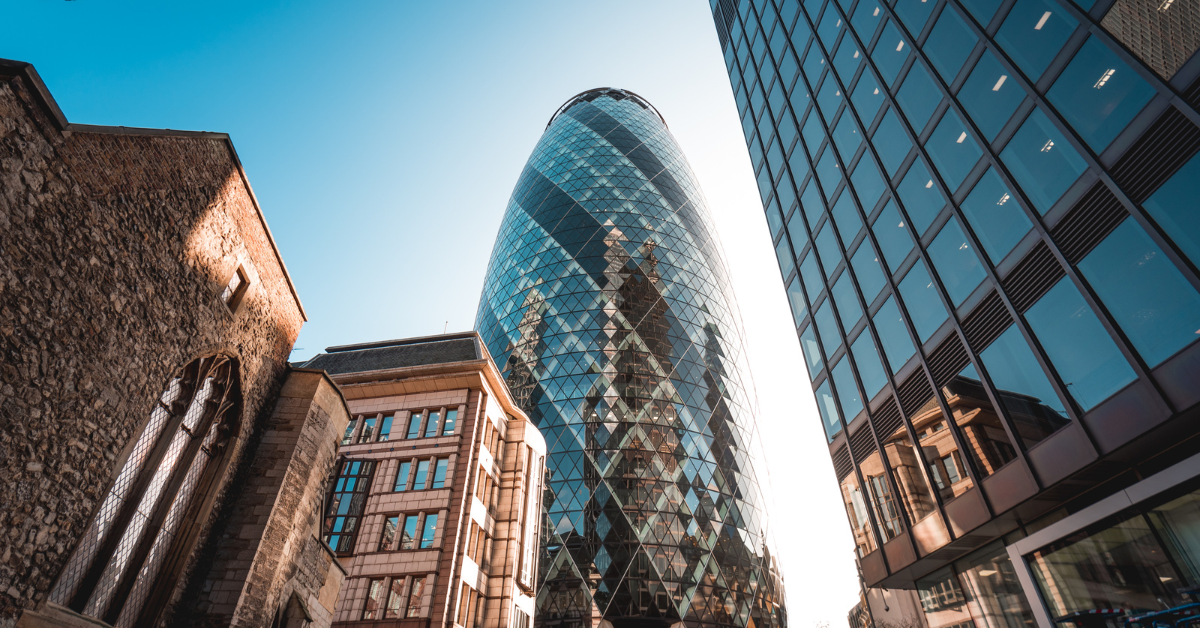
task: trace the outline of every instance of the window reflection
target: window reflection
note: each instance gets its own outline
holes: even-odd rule
[[[918,236],[924,234],[945,205],[945,201],[938,187],[923,160],[918,158],[912,165],[897,189],[898,194]]]
[[[993,263],[1000,263],[1032,227],[1032,224],[1012,194],[993,168],[989,168],[961,204],[962,211],[984,250]]]
[[[922,343],[926,342],[948,317],[946,309],[939,296],[935,284],[926,267],[923,260],[918,259],[898,286],[906,309]]]
[[[869,153],[865,153],[855,168],[851,176],[851,182],[867,215],[871,214],[886,189],[878,169]],[[1199,230],[1196,235],[1200,235]]]
[[[838,75],[841,77],[844,84],[849,84],[862,61],[863,55],[852,37],[847,36],[843,38],[836,53],[834,54],[833,63]]]
[[[773,240],[777,238],[783,226],[783,221],[778,208],[777,203],[773,201],[772,203],[768,205],[765,211],[766,218],[771,236]]]
[[[949,425],[938,404],[935,397],[931,396],[910,419],[917,436],[923,457],[929,468],[932,481],[943,501],[947,502],[964,493],[972,487],[973,483],[964,465],[965,461],[960,453],[951,433]]]
[[[824,205],[819,192],[818,187],[814,181],[811,179],[801,196],[801,205],[810,228],[814,229],[824,210]]]
[[[849,162],[856,153],[863,137],[848,110],[842,115],[838,124],[833,131],[833,139],[841,156],[845,161]]]
[[[885,84],[889,85],[893,84],[910,52],[911,46],[894,21],[889,21],[876,44],[872,54],[872,58],[881,74]],[[933,3],[924,3],[932,10]],[[919,0],[903,0],[907,2],[919,2]]]
[[[810,303],[815,301],[817,297],[821,294],[823,287],[823,282],[818,269],[816,259],[816,254],[811,247],[800,266],[800,274]]]
[[[859,467],[870,498],[870,502],[885,541],[892,539],[903,532],[903,525],[900,513],[900,506],[897,502],[891,490],[880,454],[876,449],[860,463]]]
[[[1016,452],[1003,427],[999,415],[991,404],[972,364],[967,367],[942,388],[943,395],[968,448],[968,452],[976,469],[984,476],[991,475],[1016,457]]]
[[[904,510],[910,522],[914,525],[936,511],[936,503],[920,467],[921,463],[915,446],[905,426],[901,423],[891,435],[880,435],[888,463],[892,471],[895,481],[900,505]]]
[[[795,324],[798,327],[802,324],[806,317],[807,310],[800,282],[799,277],[794,277],[788,287],[787,292],[793,315]]]
[[[888,298],[872,318],[893,375],[902,367],[915,352],[915,348],[905,326],[894,298]]]
[[[916,583],[922,606],[930,628],[974,628],[971,618],[966,606],[966,597],[955,581],[951,568],[947,567],[917,581]]]
[[[862,228],[862,222],[849,190],[844,189],[831,211],[836,226],[843,245],[847,247],[852,244],[858,233]]]
[[[790,276],[795,269],[791,248],[788,243],[787,239],[781,239],[776,246],[776,253],[782,276],[785,279]]]
[[[816,379],[823,369],[823,362],[820,350],[815,335],[814,326],[810,324],[801,335],[801,348],[806,361],[806,365],[810,374],[810,380]]]
[[[1087,168],[1086,163],[1040,109],[1035,109],[1001,153],[1001,159],[1039,213],[1045,214]]]
[[[997,10],[1001,4],[1001,0],[960,0],[961,3],[979,23],[982,26],[986,28]]]
[[[841,345],[841,336],[836,324],[830,303],[830,299],[826,299],[822,305],[818,308],[815,315],[815,319],[822,346],[824,347],[826,356],[832,356]]]
[[[842,94],[836,80],[829,74],[817,94],[817,101],[822,114],[827,124],[832,124],[833,118],[842,102]]]
[[[983,154],[972,136],[967,133],[966,127],[956,113],[948,109],[936,128],[925,144],[931,159],[952,193],[959,187]]]
[[[855,327],[862,316],[863,312],[859,304],[849,272],[843,272],[832,288],[831,293],[835,302],[843,328],[847,333]]]
[[[1056,107],[1063,117],[1096,153],[1102,152],[1142,109],[1155,94],[1155,90],[1111,50],[1092,35],[1060,75],[1047,93],[1047,97]]]
[[[887,111],[874,133],[872,143],[878,153],[889,176],[894,176],[912,148],[912,144],[904,130],[902,124],[897,116],[895,107]]]
[[[1027,447],[1034,445],[1070,422],[1063,405],[1038,363],[1034,354],[1016,326],[1012,326],[979,355],[992,380],[996,394],[1008,415],[1018,435]]]
[[[994,38],[1024,73],[1034,82],[1041,76],[1078,24],[1062,7],[1046,0],[1017,0]]]
[[[868,399],[873,398],[886,385],[887,381],[880,358],[874,344],[870,333],[863,331],[851,346],[851,351],[854,358],[861,382]]]
[[[832,442],[834,438],[842,429],[836,404],[830,390],[830,381],[828,379],[817,389],[816,394],[818,408],[827,437],[828,442]]]
[[[839,401],[840,410],[847,423],[853,422],[864,408],[849,360],[844,356],[832,369],[832,374]]]
[[[987,276],[974,252],[956,218],[952,217],[941,230],[927,249],[938,275],[952,302],[957,308]]]
[[[896,0],[893,8],[910,32],[919,35],[937,3],[926,0]]]
[[[876,550],[878,546],[867,514],[866,497],[855,473],[851,473],[841,481],[841,492],[854,537],[856,554],[860,557],[864,556]]]
[[[1009,76],[1009,72],[989,49],[984,53],[959,91],[957,97],[986,140],[991,142],[1012,116],[1025,97],[1025,93],[1018,83]]]
[[[929,58],[931,63],[947,84],[952,83],[975,46],[978,39],[960,15],[952,8],[953,4],[948,4],[939,17],[922,48]]]
[[[923,130],[942,99],[942,94],[936,84],[923,65],[915,62],[910,69],[897,95],[896,99],[909,122],[918,134]]]
[[[828,199],[833,194],[841,180],[841,171],[834,155],[834,150],[826,148],[816,167],[816,173]]]
[[[865,124],[869,127],[885,100],[883,92],[873,74],[868,70],[863,72],[851,95],[851,103]]]
[[[889,201],[875,221],[872,228],[890,270],[894,273],[902,264],[913,248],[913,242],[906,225],[905,219],[901,216],[897,206],[894,201]]]
[[[955,563],[968,609],[977,628],[1033,628],[1035,621],[1003,542],[998,541]]]
[[[879,261],[869,241],[864,240],[853,255],[851,262],[855,277],[866,302],[870,305],[875,299],[886,283]]]
[[[1181,251],[1194,264],[1200,267],[1200,212],[1196,211],[1196,203],[1200,196],[1200,155],[1194,157],[1177,172],[1148,199],[1142,205]]]
[[[826,277],[831,277],[841,262],[842,257],[832,225],[832,221],[827,220],[822,228],[815,238],[816,248]]]
[[[869,42],[885,14],[881,2],[864,0],[859,2],[851,18],[852,27],[863,41]]]

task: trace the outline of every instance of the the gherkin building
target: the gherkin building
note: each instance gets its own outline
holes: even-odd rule
[[[687,626],[785,627],[782,583],[767,540],[767,512],[754,465],[756,404],[744,361],[740,320],[723,259],[701,191],[684,156],[655,108],[629,91],[605,88],[576,95],[555,113],[518,180],[501,225],[487,273],[476,324],[513,392],[547,439],[549,478],[544,498],[537,626],[562,628]]]

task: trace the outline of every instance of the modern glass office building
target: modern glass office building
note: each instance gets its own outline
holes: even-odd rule
[[[519,179],[502,222],[486,276],[476,325],[517,399],[546,437],[548,477],[536,623],[540,626],[650,628],[683,622],[691,626],[786,626],[782,586],[765,531],[767,517],[754,466],[756,450],[755,403],[744,359],[740,318],[701,190],[660,114],[643,99],[627,91],[606,88],[583,92],[556,111]]]
[[[1200,276],[1200,114],[1200,4],[1174,0],[712,0],[713,15],[797,329],[867,586],[918,589],[930,626],[1043,626],[1068,612],[1106,606],[1158,610],[1182,602],[1180,587],[1200,585],[1200,445]]]

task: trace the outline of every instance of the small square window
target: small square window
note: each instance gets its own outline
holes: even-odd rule
[[[232,311],[236,311],[249,286],[249,280],[244,267],[239,265],[228,281],[220,296],[222,302]]]

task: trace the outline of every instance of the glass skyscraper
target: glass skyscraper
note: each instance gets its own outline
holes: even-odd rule
[[[536,622],[538,626],[648,628],[684,622],[691,626],[786,626],[782,586],[765,532],[767,517],[754,466],[756,405],[745,366],[739,315],[700,187],[662,118],[650,104],[631,92],[604,87],[573,97],[554,114],[518,181],[498,233],[475,323],[516,398],[546,437],[549,452]]]
[[[1179,587],[1200,585],[1200,409],[1200,156],[1200,4],[1176,0],[711,0],[713,14],[778,260],[867,586],[918,589],[930,626],[1051,626],[1057,616],[1097,607],[1158,610],[1183,601]]]

